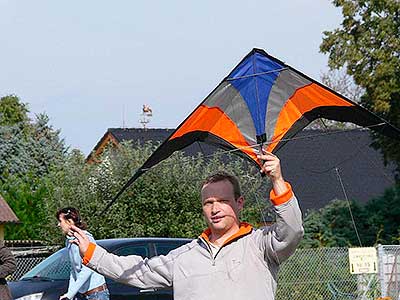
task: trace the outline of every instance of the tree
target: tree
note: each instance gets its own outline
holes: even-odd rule
[[[399,227],[400,221],[400,184],[386,190],[383,196],[372,199],[363,206],[351,201],[351,209],[360,239],[363,246],[374,246],[378,244],[400,244],[400,231]],[[350,214],[347,201],[341,200],[334,200],[329,203],[318,211],[314,210],[307,212],[304,220],[305,234],[301,246],[305,248],[349,246],[359,246],[359,243]]]
[[[47,193],[46,182],[40,179],[31,177],[31,175],[27,174],[28,179],[15,176],[10,176],[7,181],[0,185],[0,193],[17,215],[21,223],[19,224],[6,225],[5,238],[8,240],[18,239],[17,240],[37,240],[42,239],[42,233],[43,221],[46,217],[47,212],[45,210],[43,199]]]
[[[43,220],[46,215],[44,208],[44,196],[47,192],[47,174],[63,165],[67,150],[63,140],[59,137],[60,131],[52,128],[49,124],[49,118],[44,114],[36,115],[35,120],[31,121],[28,117],[28,112],[27,104],[22,104],[17,96],[7,96],[0,99],[0,192],[21,221],[22,223],[14,226],[6,231],[6,239],[35,239],[41,237],[40,233]]]
[[[54,214],[57,209],[69,205],[78,207],[89,224],[89,228],[97,238],[148,236],[177,237],[197,237],[205,227],[201,211],[200,190],[202,180],[212,172],[222,169],[235,174],[239,176],[247,198],[247,207],[243,213],[243,219],[254,224],[260,223],[261,213],[267,204],[266,200],[268,184],[258,173],[254,168],[243,165],[243,160],[231,159],[222,161],[216,156],[209,160],[205,160],[203,156],[187,157],[179,152],[147,172],[134,183],[106,213],[100,213],[137,168],[141,166],[154,150],[155,145],[149,144],[133,146],[127,142],[117,149],[109,149],[102,154],[100,164],[86,165],[83,156],[77,152],[70,154],[64,168],[50,174],[53,180],[52,188],[48,189],[49,193],[45,198],[48,215],[45,224],[50,224],[43,228],[42,238],[53,242],[62,238],[58,229],[53,225],[55,220]]]
[[[308,212],[304,219],[305,235],[301,245],[304,248],[327,247],[339,247],[360,246],[354,226],[356,224],[358,233],[361,239],[362,245],[372,245],[374,241],[367,240],[365,233],[368,232],[364,208],[353,201],[350,204],[351,209],[354,219],[354,223],[350,214],[349,205],[347,201],[338,199],[332,201],[324,207],[318,210],[312,210]]]
[[[30,173],[35,177],[38,177],[47,174],[51,168],[57,166],[64,158],[66,150],[64,143],[59,137],[59,132],[53,131],[51,127],[46,124],[42,123],[43,119],[39,115],[38,123],[32,124],[31,133],[28,135],[16,125],[10,126],[0,126],[0,181],[5,182],[9,176],[23,177]]]
[[[400,2],[396,0],[384,0],[380,1],[368,0],[333,0],[334,6],[342,8],[343,19],[342,26],[332,31],[326,31],[320,49],[324,53],[329,53],[329,66],[333,69],[339,69],[344,65],[348,74],[353,77],[356,84],[363,88],[364,92],[361,98],[361,104],[387,120],[395,126],[400,127],[400,70]],[[385,161],[394,161],[397,166],[396,173],[398,181],[400,176],[400,152],[396,149],[400,149],[400,142],[377,134],[373,134],[374,146],[382,151]]]
[[[399,228],[400,220],[400,185],[398,184],[391,188],[386,190],[383,196],[371,200],[366,204],[365,209],[367,213],[367,221],[369,225],[369,231],[371,234],[371,239],[373,239],[375,244],[400,244],[400,226]]]
[[[40,177],[48,173],[50,169],[61,164],[65,156],[67,150],[63,140],[59,137],[60,131],[56,131],[48,124],[49,118],[44,114],[36,115],[36,119],[34,123],[29,123],[29,131],[27,126],[21,127],[19,124],[0,126],[0,182],[6,182],[9,176],[26,177],[27,179],[32,178]],[[27,177],[28,173],[32,177]]]
[[[20,125],[24,127],[29,124],[29,119],[27,114],[29,111],[26,103],[21,103],[18,97],[14,95],[9,95],[4,97],[0,98],[0,126]]]

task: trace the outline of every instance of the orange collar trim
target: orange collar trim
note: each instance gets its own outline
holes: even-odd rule
[[[221,247],[222,247],[233,241],[242,237],[248,234],[252,231],[253,227],[249,224],[245,222],[241,222],[240,225],[239,231],[234,234],[227,239],[223,244]],[[211,232],[210,227],[203,231],[203,233],[199,236],[202,238],[208,243],[211,243],[209,239]]]

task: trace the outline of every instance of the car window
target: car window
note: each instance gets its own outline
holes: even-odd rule
[[[135,255],[141,256],[142,258],[149,257],[149,251],[147,245],[130,245],[119,248],[114,253],[120,256]]]
[[[171,250],[175,249],[183,245],[184,244],[188,243],[188,241],[184,241],[180,242],[165,242],[155,243],[156,255],[164,255],[168,254]]]
[[[21,279],[34,278],[46,278],[54,280],[64,280],[69,278],[71,267],[66,249],[65,248],[58,251],[52,255],[47,258],[36,266],[30,271],[24,275]]]

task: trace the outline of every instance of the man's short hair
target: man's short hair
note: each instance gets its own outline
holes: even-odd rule
[[[232,184],[234,193],[235,199],[237,199],[241,196],[242,196],[240,185],[238,180],[236,176],[230,174],[224,171],[217,171],[219,172],[213,174],[209,176],[203,181],[202,186],[203,187],[208,184],[213,183],[214,183],[226,180],[230,182]]]

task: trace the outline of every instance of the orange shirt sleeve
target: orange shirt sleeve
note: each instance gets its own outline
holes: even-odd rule
[[[83,258],[82,261],[83,264],[86,265],[88,264],[92,257],[95,249],[96,248],[96,244],[92,243],[89,243],[88,249],[87,249]]]
[[[287,182],[285,182],[287,189],[285,192],[279,195],[276,195],[274,191],[275,190],[271,190],[270,195],[270,199],[272,203],[276,206],[284,203],[290,200],[293,196],[292,188],[290,184]]]

